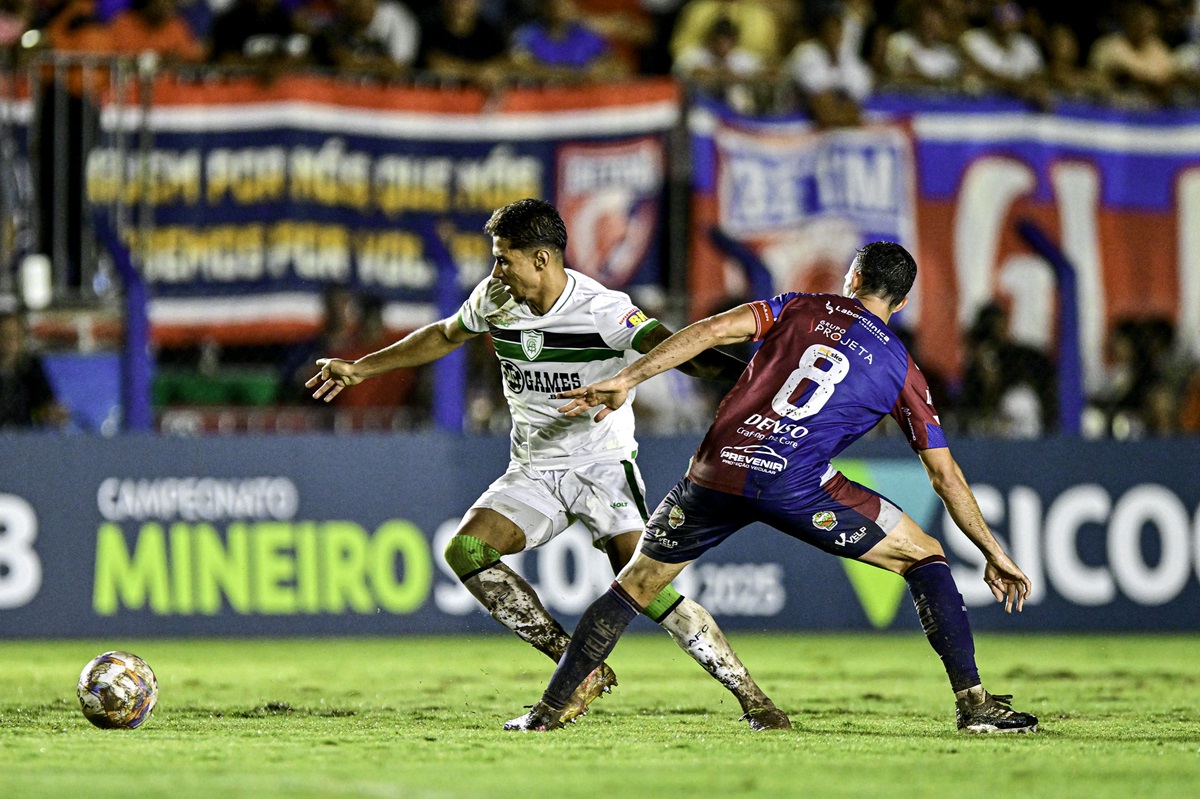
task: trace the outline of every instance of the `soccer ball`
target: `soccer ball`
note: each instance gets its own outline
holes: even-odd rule
[[[147,663],[135,655],[120,651],[109,651],[96,657],[85,666],[78,681],[77,692],[84,716],[97,727],[108,729],[116,728],[127,729],[137,728],[149,717],[157,700],[158,690],[155,674]]]

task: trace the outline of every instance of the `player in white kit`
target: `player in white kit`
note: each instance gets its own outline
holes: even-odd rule
[[[470,508],[445,553],[447,563],[495,619],[557,663],[571,641],[561,625],[548,613],[529,584],[501,561],[501,557],[542,546],[577,520],[584,524],[617,572],[631,559],[648,516],[642,479],[635,463],[634,417],[628,405],[599,422],[559,415],[554,394],[606,379],[671,334],[664,325],[642,313],[625,295],[563,265],[567,234],[560,215],[550,203],[526,198],[497,210],[483,229],[493,237],[493,273],[476,287],[457,314],[420,329],[384,349],[354,361],[319,359],[320,372],[307,382],[315,398],[330,401],[346,387],[391,370],[419,366],[442,357],[476,336],[491,332],[513,423],[510,466]],[[646,611],[677,643],[735,695],[752,730],[787,729],[791,723],[756,684],[707,610],[668,585]],[[570,720],[585,712],[590,703],[617,683],[611,668],[602,663],[577,689],[563,720]],[[680,368],[690,375],[735,381],[744,364],[711,350]]]

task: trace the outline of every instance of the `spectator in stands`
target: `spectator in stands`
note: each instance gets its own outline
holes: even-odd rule
[[[1136,438],[1148,435],[1169,435],[1179,427],[1179,417],[1186,405],[1183,399],[1194,370],[1194,363],[1190,357],[1175,349],[1175,326],[1165,318],[1123,319],[1115,325],[1109,341],[1112,365],[1107,383],[1091,402],[1105,413],[1109,432],[1116,438]]]
[[[636,74],[640,67],[640,51],[652,41],[654,32],[650,18],[638,0],[577,0],[580,13],[586,24],[604,37],[627,72]]]
[[[287,398],[295,400],[305,399],[304,383],[310,377],[316,359],[324,353],[336,353],[335,357],[348,357],[359,348],[360,310],[355,294],[344,286],[331,284],[325,288],[323,296],[323,314],[320,332],[315,336],[295,344],[285,354],[282,361],[280,379],[283,389],[280,393]]]
[[[69,413],[57,400],[40,359],[28,349],[25,322],[23,315],[14,310],[0,310],[0,428],[63,427],[69,419]]]
[[[481,0],[442,0],[422,18],[422,47],[419,62],[423,68],[444,78],[470,82],[491,88],[499,85],[505,80],[510,64],[505,38],[501,30],[481,15]]]
[[[887,41],[885,62],[889,79],[898,84],[947,88],[957,88],[963,79],[963,63],[958,49],[947,36],[943,13],[939,7],[923,3],[916,7],[916,17],[912,28],[898,31],[890,35]]]
[[[418,382],[419,368],[407,368],[394,370],[364,383],[361,387],[368,388],[361,396],[350,398],[351,392],[346,392],[338,406],[340,412],[354,411],[361,415],[363,411],[394,411],[409,404]],[[377,295],[362,295],[355,300],[360,323],[352,342],[343,349],[346,359],[355,359],[384,348],[397,340],[395,333],[386,328],[384,316],[384,302]],[[359,419],[360,427],[369,423],[370,419]],[[311,372],[313,364],[311,360],[306,366]],[[411,426],[411,420],[404,426]]]
[[[149,52],[157,57],[174,61],[197,62],[204,60],[206,50],[177,11],[176,0],[132,0],[130,7],[116,15],[109,24],[114,51],[121,54],[136,55]]]
[[[1184,392],[1180,402],[1180,409],[1178,419],[1178,428],[1180,432],[1191,435],[1200,435],[1200,367],[1195,367],[1185,386]]]
[[[34,13],[32,0],[1,0],[0,5],[0,48],[12,48],[18,45],[22,36],[33,25]]]
[[[617,59],[605,38],[583,21],[574,0],[542,0],[537,19],[521,27],[514,34],[512,40],[513,62],[525,76],[541,80],[561,81],[614,79],[627,72]]]
[[[391,81],[405,76],[416,60],[421,33],[417,18],[406,6],[394,0],[338,0],[336,13],[331,24],[317,36],[314,42],[314,55],[318,63],[332,67],[344,73],[371,76]]]
[[[715,20],[703,45],[691,46],[681,51],[675,62],[674,71],[677,76],[714,96],[723,98],[729,106],[743,113],[750,113],[759,105],[755,99],[755,82],[767,75],[765,64],[758,54],[739,46],[737,27],[729,18],[721,17]]]
[[[99,16],[95,0],[67,0],[49,20],[45,31],[49,39],[50,46],[56,51],[76,53],[102,53],[111,51],[111,36]]]
[[[251,67],[261,70],[269,77],[308,61],[311,47],[311,38],[301,31],[292,15],[279,0],[236,0],[228,10],[217,16],[213,23],[210,60],[216,64]]]
[[[992,303],[981,308],[966,337],[967,350],[964,374],[957,404],[958,424],[967,432],[1018,438],[1037,437],[1052,423],[1057,402],[1055,370],[1045,354],[1013,340],[1008,331],[1009,317],[1000,305]]]
[[[1119,8],[1120,30],[1095,40],[1088,58],[1091,68],[1127,93],[1124,99],[1147,98],[1156,103],[1168,103],[1177,82],[1176,65],[1171,52],[1159,34],[1159,19],[1154,9],[1145,3],[1135,2]]]
[[[960,39],[960,45],[967,59],[980,72],[988,87],[1045,107],[1049,101],[1048,90],[1044,81],[1044,59],[1035,41],[1021,29],[1024,16],[1020,6],[1012,2],[1001,2],[992,9],[986,26],[973,28],[965,32]]]
[[[843,45],[844,26],[843,9],[839,6],[831,6],[822,10],[815,26],[816,36],[799,43],[788,57],[785,67],[787,73],[801,93],[803,103],[817,124],[823,127],[854,126],[860,122],[860,103],[871,94],[873,78],[867,66],[856,53]]]
[[[1101,74],[1080,65],[1080,53],[1076,35],[1072,29],[1064,24],[1054,23],[1047,29],[1046,54],[1046,73],[1050,88],[1055,94],[1070,98],[1101,100],[1106,96],[1110,88],[1107,80]]]
[[[640,5],[649,17],[651,32],[649,40],[639,54],[639,68],[641,73],[649,75],[665,75],[670,73],[673,65],[671,46],[671,40],[681,8],[684,4],[683,0],[640,0]]]
[[[689,0],[681,9],[671,41],[670,48],[673,59],[677,59],[685,49],[702,44],[716,19],[727,18],[736,26],[739,35],[738,46],[756,54],[769,66],[774,66],[778,63],[780,50],[780,31],[778,22],[768,7],[758,0]]]

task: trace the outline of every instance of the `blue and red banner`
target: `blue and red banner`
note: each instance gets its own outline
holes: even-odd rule
[[[476,90],[358,86],[316,77],[287,77],[267,86],[251,80],[196,84],[163,79],[155,87],[146,122],[153,141],[147,149],[123,149],[117,135],[89,154],[88,199],[99,207],[123,202],[150,213],[122,229],[152,291],[150,311],[154,335],[160,343],[211,338],[228,341],[274,340],[311,334],[320,320],[320,289],[334,283],[385,298],[391,327],[413,327],[438,317],[446,297],[438,253],[447,253],[454,282],[465,292],[490,269],[490,242],[481,228],[495,208],[522,197],[540,197],[560,205],[569,233],[568,264],[617,288],[659,281],[660,213],[664,203],[665,135],[679,119],[678,90],[671,81],[507,92],[497,103]],[[108,108],[104,116],[110,130],[138,131],[142,117]]]
[[[1077,270],[1082,360],[1087,387],[1093,390],[1103,380],[1106,338],[1117,320],[1162,317],[1175,323],[1186,345],[1200,351],[1200,229],[1186,221],[1200,216],[1200,113],[1193,111],[1142,113],[1067,106],[1047,115],[993,100],[945,102],[895,94],[871,100],[872,123],[859,131],[816,132],[805,120],[748,121],[724,112],[705,111],[693,117],[692,136],[696,167],[693,198],[693,314],[705,314],[725,295],[736,295],[752,284],[726,252],[709,244],[714,224],[753,249],[770,268],[774,289],[837,290],[854,246],[874,238],[892,238],[915,250],[920,268],[917,290],[900,323],[911,326],[920,344],[923,365],[953,375],[960,367],[960,335],[983,305],[996,300],[1011,311],[1011,333],[1022,342],[1051,351],[1054,345],[1056,287],[1051,269],[1018,235],[1018,222],[1031,220],[1060,245]],[[875,144],[847,155],[847,137],[855,136]],[[739,188],[762,183],[760,195]],[[791,174],[813,175],[809,180],[792,180]]]

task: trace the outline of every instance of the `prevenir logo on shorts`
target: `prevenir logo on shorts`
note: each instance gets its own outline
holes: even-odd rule
[[[812,522],[814,526],[823,530],[831,530],[837,526],[837,519],[833,512],[829,511],[822,511],[815,513],[812,517]]]
[[[670,510],[668,518],[668,522],[671,528],[677,528],[685,521],[685,515],[683,509],[677,505]]]

